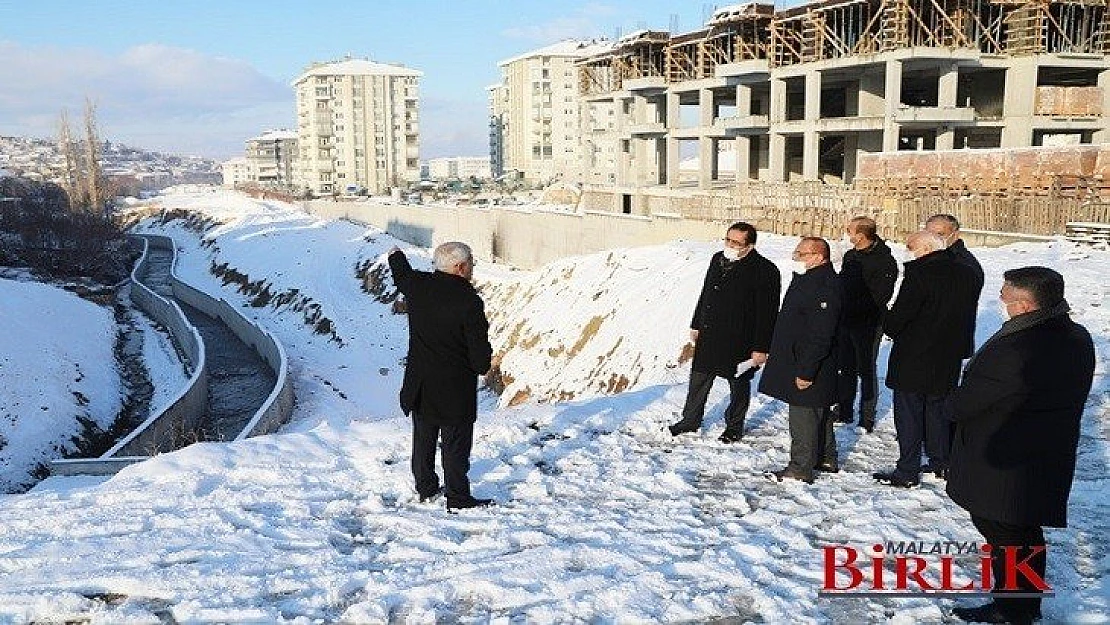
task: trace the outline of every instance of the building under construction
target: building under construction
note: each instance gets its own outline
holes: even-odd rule
[[[578,61],[579,90],[583,100],[582,150],[584,181],[619,187],[720,187],[747,180],[852,182],[860,153],[1081,144],[1110,141],[1110,126],[1104,113],[1110,112],[1110,11],[1105,0],[827,0],[776,12],[771,4],[736,5],[717,10],[701,30],[680,34],[645,30],[622,38],[606,51]]]

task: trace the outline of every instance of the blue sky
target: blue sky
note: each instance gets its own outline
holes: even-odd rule
[[[104,137],[145,148],[223,158],[240,154],[244,139],[270,128],[294,126],[293,98],[290,83],[310,61],[334,60],[347,54],[387,62],[399,62],[422,71],[422,158],[486,153],[486,86],[498,81],[497,61],[569,37],[608,37],[642,28],[666,29],[677,18],[679,32],[697,28],[718,3],[608,0],[593,2],[460,0],[423,2],[248,0],[134,0],[0,0],[0,134],[53,137],[61,108],[78,117],[86,95],[96,101]]]

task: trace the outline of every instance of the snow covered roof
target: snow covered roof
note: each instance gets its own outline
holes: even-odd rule
[[[760,13],[760,7],[774,11],[774,5],[768,5],[764,3],[748,2],[749,3],[735,4],[722,7],[715,10],[707,25],[713,25],[722,22],[729,21],[738,17],[756,15]]]
[[[277,130],[269,130],[258,136],[248,139],[248,141],[271,141],[289,139],[297,139],[298,135],[297,132],[284,129],[279,129]]]
[[[590,56],[608,51],[612,48],[613,43],[607,40],[575,40],[571,39],[561,41],[542,48],[530,51],[500,62],[498,66],[503,66],[517,61],[536,57],[549,56],[579,58]]]
[[[422,77],[424,72],[399,65],[373,62],[367,59],[347,59],[342,61],[318,64],[310,67],[295,80],[294,84],[298,83],[311,76],[356,75],[369,75]]]

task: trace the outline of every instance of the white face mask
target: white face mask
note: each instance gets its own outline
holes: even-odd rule
[[[726,245],[723,248],[722,252],[726,259],[730,261],[737,261],[740,257],[740,251]]]
[[[1007,305],[1003,302],[999,301],[997,305],[1000,316],[1003,322],[1010,320],[1010,315],[1007,309]]]
[[[799,274],[805,274],[808,269],[804,261],[792,261],[792,272]]]

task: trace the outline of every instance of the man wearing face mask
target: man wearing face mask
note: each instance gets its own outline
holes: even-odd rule
[[[867,217],[856,217],[849,222],[846,231],[852,248],[845,253],[839,275],[843,291],[843,309],[840,322],[838,342],[840,371],[838,404],[833,413],[837,421],[853,423],[857,381],[860,387],[860,426],[871,433],[875,422],[877,394],[877,381],[876,362],[881,334],[881,320],[893,292],[898,275],[898,267],[889,247],[876,233],[876,221]]]
[[[751,382],[757,368],[766,362],[777,313],[780,293],[780,275],[776,266],[755,250],[757,230],[749,224],[739,221],[727,230],[722,249],[711,258],[691,323],[691,338],[695,346],[688,391],[681,419],[668,428],[673,436],[696,431],[701,427],[707,398],[715,379],[721,377],[729,381],[730,400],[725,417],[726,427],[719,440],[725,444],[740,441],[744,432],[744,421],[750,402]],[[749,360],[751,367],[738,372],[738,365]]]
[[[970,319],[970,323],[965,353],[962,358],[968,358],[974,351],[975,338],[974,337],[978,303],[984,283],[984,272],[979,262],[970,252],[962,239],[960,232],[960,225],[955,216],[948,214],[939,214],[931,216],[926,222],[925,230],[934,234],[944,240],[947,251],[952,257],[957,262],[971,270],[976,280],[975,298],[967,310]]]
[[[795,479],[809,483],[813,481],[815,468],[833,472],[838,463],[832,418],[828,407],[837,400],[837,360],[835,348],[838,321],[841,311],[841,290],[836,273],[829,261],[829,246],[825,240],[817,237],[803,237],[793,253],[794,274],[784,297],[771,345],[771,350],[758,391],[789,404],[790,464],[773,474],[778,480]]]
[[[1062,275],[1047,267],[1025,267],[1006,271],[1000,295],[1007,320],[969,361],[961,384],[952,397],[957,424],[947,491],[953,501],[970,513],[972,522],[990,545],[995,585],[994,601],[976,608],[954,608],[954,615],[964,621],[991,623],[1030,623],[1041,616],[1039,590],[1023,575],[1017,575],[1015,587],[1005,588],[1005,551],[1016,549],[1016,561],[1025,561],[1044,580],[1047,558],[1043,526],[1066,527],[1067,503],[1074,476],[1082,414],[1092,384],[1095,361],[1093,342],[1087,330],[1069,318]],[[1034,593],[1020,598],[1006,597],[1007,592]]]
[[[922,231],[909,236],[906,246],[913,259],[906,262],[903,282],[893,305],[883,320],[883,332],[893,339],[886,380],[894,395],[894,418],[899,448],[899,458],[894,471],[874,473],[873,477],[882,483],[898,487],[913,487],[920,483],[922,441],[934,471],[942,476],[947,469],[951,437],[951,423],[945,410],[946,399],[958,382],[962,359],[967,347],[968,326],[973,323],[966,311],[976,301],[977,293],[974,274],[945,251],[944,240],[930,232]]]

